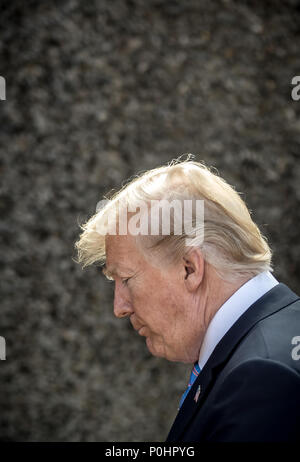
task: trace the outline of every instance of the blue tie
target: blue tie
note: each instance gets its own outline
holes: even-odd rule
[[[197,361],[194,365],[194,366],[191,373],[189,383],[187,388],[183,394],[180,401],[179,408],[179,410],[183,403],[193,384],[199,374],[201,369],[200,368],[198,363]]]

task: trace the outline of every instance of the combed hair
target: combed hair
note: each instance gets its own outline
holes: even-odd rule
[[[202,233],[193,232],[190,236],[184,233],[180,235],[173,233],[164,236],[161,232],[158,236],[136,236],[137,242],[146,256],[162,265],[172,264],[180,259],[194,247],[200,248],[206,261],[215,268],[218,273],[224,280],[233,281],[245,276],[254,276],[264,271],[273,271],[271,265],[271,251],[266,238],[261,233],[258,227],[253,221],[245,203],[235,189],[231,186],[215,172],[204,165],[191,159],[190,154],[186,160],[176,159],[167,165],[150,170],[135,177],[110,197],[106,204],[81,226],[82,232],[79,239],[75,244],[78,254],[77,262],[84,267],[95,263],[104,264],[106,259],[105,252],[105,234],[99,234],[99,226],[106,220],[113,207],[133,207],[141,201],[149,203],[153,200],[204,200],[204,226]],[[197,231],[198,224],[194,222],[193,225]],[[186,237],[190,240],[188,247],[186,243]]]

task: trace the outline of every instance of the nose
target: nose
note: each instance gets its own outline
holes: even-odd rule
[[[130,316],[133,312],[133,310],[129,301],[124,296],[122,289],[116,281],[115,285],[114,298],[114,315],[118,318],[122,318],[128,316]]]

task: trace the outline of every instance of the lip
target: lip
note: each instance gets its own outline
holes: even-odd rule
[[[145,325],[143,325],[132,315],[131,314],[130,321],[135,331],[139,332],[144,326]]]
[[[132,325],[132,326],[137,333],[142,336],[146,336],[145,330],[147,326],[143,324],[142,324],[141,320],[137,319],[135,315],[133,313],[130,317],[130,321]]]
[[[138,334],[142,336],[144,335],[143,330],[146,326],[143,326],[138,329]]]

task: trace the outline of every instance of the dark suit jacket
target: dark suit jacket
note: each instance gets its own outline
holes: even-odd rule
[[[192,387],[176,417],[167,439],[168,442],[194,442],[293,441],[300,440],[300,364],[299,353],[292,356],[292,350],[297,346],[291,342],[294,337],[300,336],[300,298],[285,285],[280,283],[255,302],[235,323],[228,331],[215,348]],[[199,391],[197,402],[195,397]]]

